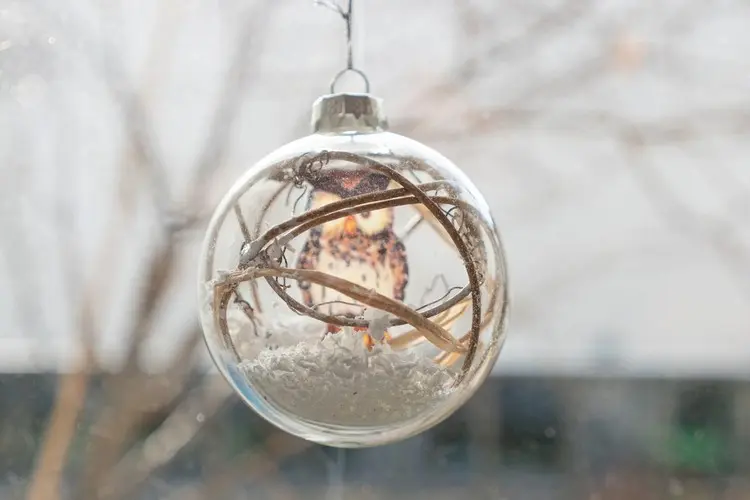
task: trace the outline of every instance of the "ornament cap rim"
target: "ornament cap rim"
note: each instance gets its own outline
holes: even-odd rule
[[[311,124],[313,133],[356,134],[376,133],[387,131],[389,127],[387,118],[384,112],[382,99],[369,93],[340,92],[328,94],[321,96],[313,103]]]

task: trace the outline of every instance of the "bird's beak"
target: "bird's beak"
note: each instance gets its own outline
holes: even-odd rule
[[[349,235],[355,235],[357,228],[356,220],[352,215],[348,215],[345,219],[344,224],[344,232]]]

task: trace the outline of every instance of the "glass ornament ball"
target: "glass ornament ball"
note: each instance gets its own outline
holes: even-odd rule
[[[465,174],[444,156],[414,140],[389,132],[381,101],[368,94],[334,94],[321,97],[313,106],[313,134],[280,147],[253,166],[235,183],[213,214],[203,246],[199,274],[200,314],[207,346],[218,369],[247,404],[269,422],[294,435],[329,446],[354,448],[380,445],[411,437],[442,421],[468,400],[491,372],[504,341],[507,306],[506,264],[502,246],[486,201]]]

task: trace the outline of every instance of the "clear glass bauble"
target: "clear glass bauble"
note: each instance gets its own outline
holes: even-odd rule
[[[290,433],[318,443],[341,447],[361,447],[379,445],[411,437],[442,421],[467,401],[491,372],[504,340],[507,306],[507,283],[504,253],[486,201],[465,174],[444,156],[416,141],[388,132],[380,101],[366,94],[336,94],[322,97],[313,108],[313,134],[283,146],[259,161],[236,182],[214,212],[203,247],[199,275],[200,312],[206,343],[216,366],[246,403],[267,420]]]

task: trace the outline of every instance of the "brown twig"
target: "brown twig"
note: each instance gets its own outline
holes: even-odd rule
[[[425,218],[421,214],[417,214],[409,220],[400,233],[399,236],[401,240],[405,240],[407,238],[424,222]]]
[[[238,203],[234,203],[234,211],[243,236],[245,242],[249,242],[252,240],[252,236],[242,213],[241,207]]]
[[[329,207],[335,204],[332,203],[318,210],[323,214],[300,225],[278,240],[278,244],[283,247],[293,238],[318,225],[328,221],[338,219],[348,214],[356,213],[388,207],[400,206],[417,203],[417,199],[405,196],[398,198],[384,200],[376,203],[354,206],[344,203],[345,208],[337,211],[330,211]],[[327,315],[323,314],[313,309],[308,308],[287,295],[284,291],[275,287],[273,283],[268,282],[277,293],[283,295],[284,300],[296,311],[301,312],[321,321],[341,326],[364,327],[370,323],[363,319]],[[421,313],[422,317],[429,318],[451,307],[462,300],[470,294],[471,289],[467,286],[462,288],[460,292],[446,301]],[[431,197],[439,203],[463,203],[458,200],[445,197]],[[403,320],[394,318],[388,321],[390,326],[397,326],[405,324]],[[307,219],[301,215],[298,219]]]
[[[295,237],[316,226],[349,214],[384,208],[418,203],[417,197],[404,196],[408,191],[401,188],[351,197],[338,202],[334,202],[292,218],[271,228],[244,247],[239,267],[244,267],[263,250],[271,242],[283,248]],[[269,285],[297,312],[302,312],[318,320],[341,326],[363,327],[368,325],[367,321],[356,318],[339,317],[323,314],[298,302],[287,294],[284,289],[272,280],[268,280]],[[426,318],[439,313],[462,300],[470,293],[469,287],[465,287],[450,300],[421,313]],[[462,201],[454,198],[432,196],[436,203],[457,205],[474,214],[473,208]],[[275,192],[270,201],[265,203],[255,228],[257,233],[264,214],[269,210],[272,203],[283,191],[283,186]],[[446,181],[436,181],[418,185],[418,187],[426,191],[450,187]],[[283,161],[277,168],[284,169],[293,164],[296,170],[306,165],[300,164],[298,159]],[[256,305],[260,303],[257,297],[257,282],[252,281],[251,286],[254,293]],[[395,318],[390,320],[391,327],[405,324],[403,320]],[[285,231],[289,232],[277,240]],[[295,171],[294,178],[299,175]],[[312,162],[317,161],[313,156]]]
[[[57,401],[45,431],[45,436],[37,460],[35,471],[26,494],[27,500],[49,500],[59,497],[61,488],[61,478],[69,447],[75,435],[77,421],[85,400],[89,375],[87,371],[80,370],[69,374],[61,374],[56,397]]]
[[[409,348],[422,343],[425,339],[422,333],[417,329],[413,329],[397,335],[394,335],[388,343],[395,350],[401,350]],[[465,299],[436,316],[433,321],[445,329],[448,330],[455,321],[464,314],[468,306],[468,300]]]
[[[326,221],[338,219],[342,215],[336,215],[331,218],[323,219],[336,211],[349,211],[354,214],[359,205],[378,202],[389,202],[394,199],[401,197],[411,198],[406,196],[410,192],[406,189],[400,188],[354,196],[308,211],[298,216],[289,219],[271,228],[251,242],[246,253],[242,256],[241,265],[245,265],[259,254],[264,247],[286,232],[306,224],[307,229],[321,224]],[[417,186],[426,191],[436,189],[445,185],[445,180]],[[375,210],[374,205],[360,211]],[[381,207],[397,206],[387,203]],[[297,231],[298,234],[305,231]]]
[[[253,279],[285,277],[291,279],[304,280],[330,288],[348,296],[366,305],[389,313],[399,317],[416,328],[423,330],[425,336],[439,348],[450,351],[465,351],[456,342],[451,334],[432,322],[427,320],[412,309],[400,302],[354,283],[319,271],[276,267],[269,268],[250,268],[237,270],[227,274],[217,281],[214,286],[214,310],[219,320],[219,326],[225,339],[230,337],[227,327],[226,317],[228,298],[239,283]],[[282,300],[287,300],[282,296]]]

